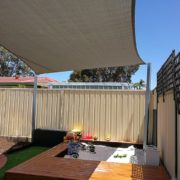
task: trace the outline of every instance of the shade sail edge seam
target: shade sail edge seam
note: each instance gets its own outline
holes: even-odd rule
[[[137,49],[136,37],[136,33],[134,32],[136,32],[135,28],[135,24],[136,20],[135,19],[136,5],[136,0],[132,0],[131,3],[132,3],[131,6],[131,12],[132,18],[131,16],[132,20],[132,24],[133,38],[134,48],[136,52],[137,56],[142,62],[141,64],[146,64],[142,59],[139,54],[138,50]]]

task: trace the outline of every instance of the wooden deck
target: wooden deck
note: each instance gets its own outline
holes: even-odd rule
[[[6,180],[21,180],[19,179],[28,180],[49,180],[66,179],[81,180],[86,179],[90,179],[94,180],[97,179],[102,180],[106,179],[111,180],[120,180],[120,179],[124,180],[131,179],[138,180],[142,179],[147,180],[168,180],[171,178],[167,174],[165,170],[162,166],[158,167],[150,166],[145,166],[129,164],[125,164],[113,163],[102,161],[91,161],[81,160],[67,159],[56,157],[59,153],[67,149],[67,144],[62,143],[51,149],[45,152],[44,152],[28,161],[13,168],[6,172],[5,177]]]

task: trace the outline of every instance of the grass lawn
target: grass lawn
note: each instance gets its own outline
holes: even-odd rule
[[[7,154],[7,161],[6,165],[2,168],[0,170],[0,180],[2,180],[4,177],[5,172],[9,169],[16,166],[17,165],[29,159],[30,159],[34,156],[50,148],[35,146],[30,146],[32,147],[25,148],[11,153]]]

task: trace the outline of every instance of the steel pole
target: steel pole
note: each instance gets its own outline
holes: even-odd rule
[[[151,90],[149,89],[151,89],[150,85],[151,81],[151,64],[149,63],[147,63],[147,76],[146,91],[145,106],[145,112],[144,127],[144,137],[143,148],[144,150],[147,144],[148,135],[148,131],[149,115],[149,110],[150,98],[150,94]]]
[[[32,114],[32,142],[33,140],[33,134],[36,127],[36,107],[37,93],[37,78],[38,78],[36,74],[34,77],[34,84],[33,99]]]

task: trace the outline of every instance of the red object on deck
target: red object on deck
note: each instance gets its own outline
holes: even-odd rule
[[[89,140],[93,139],[93,136],[84,136],[80,139],[83,140]]]

